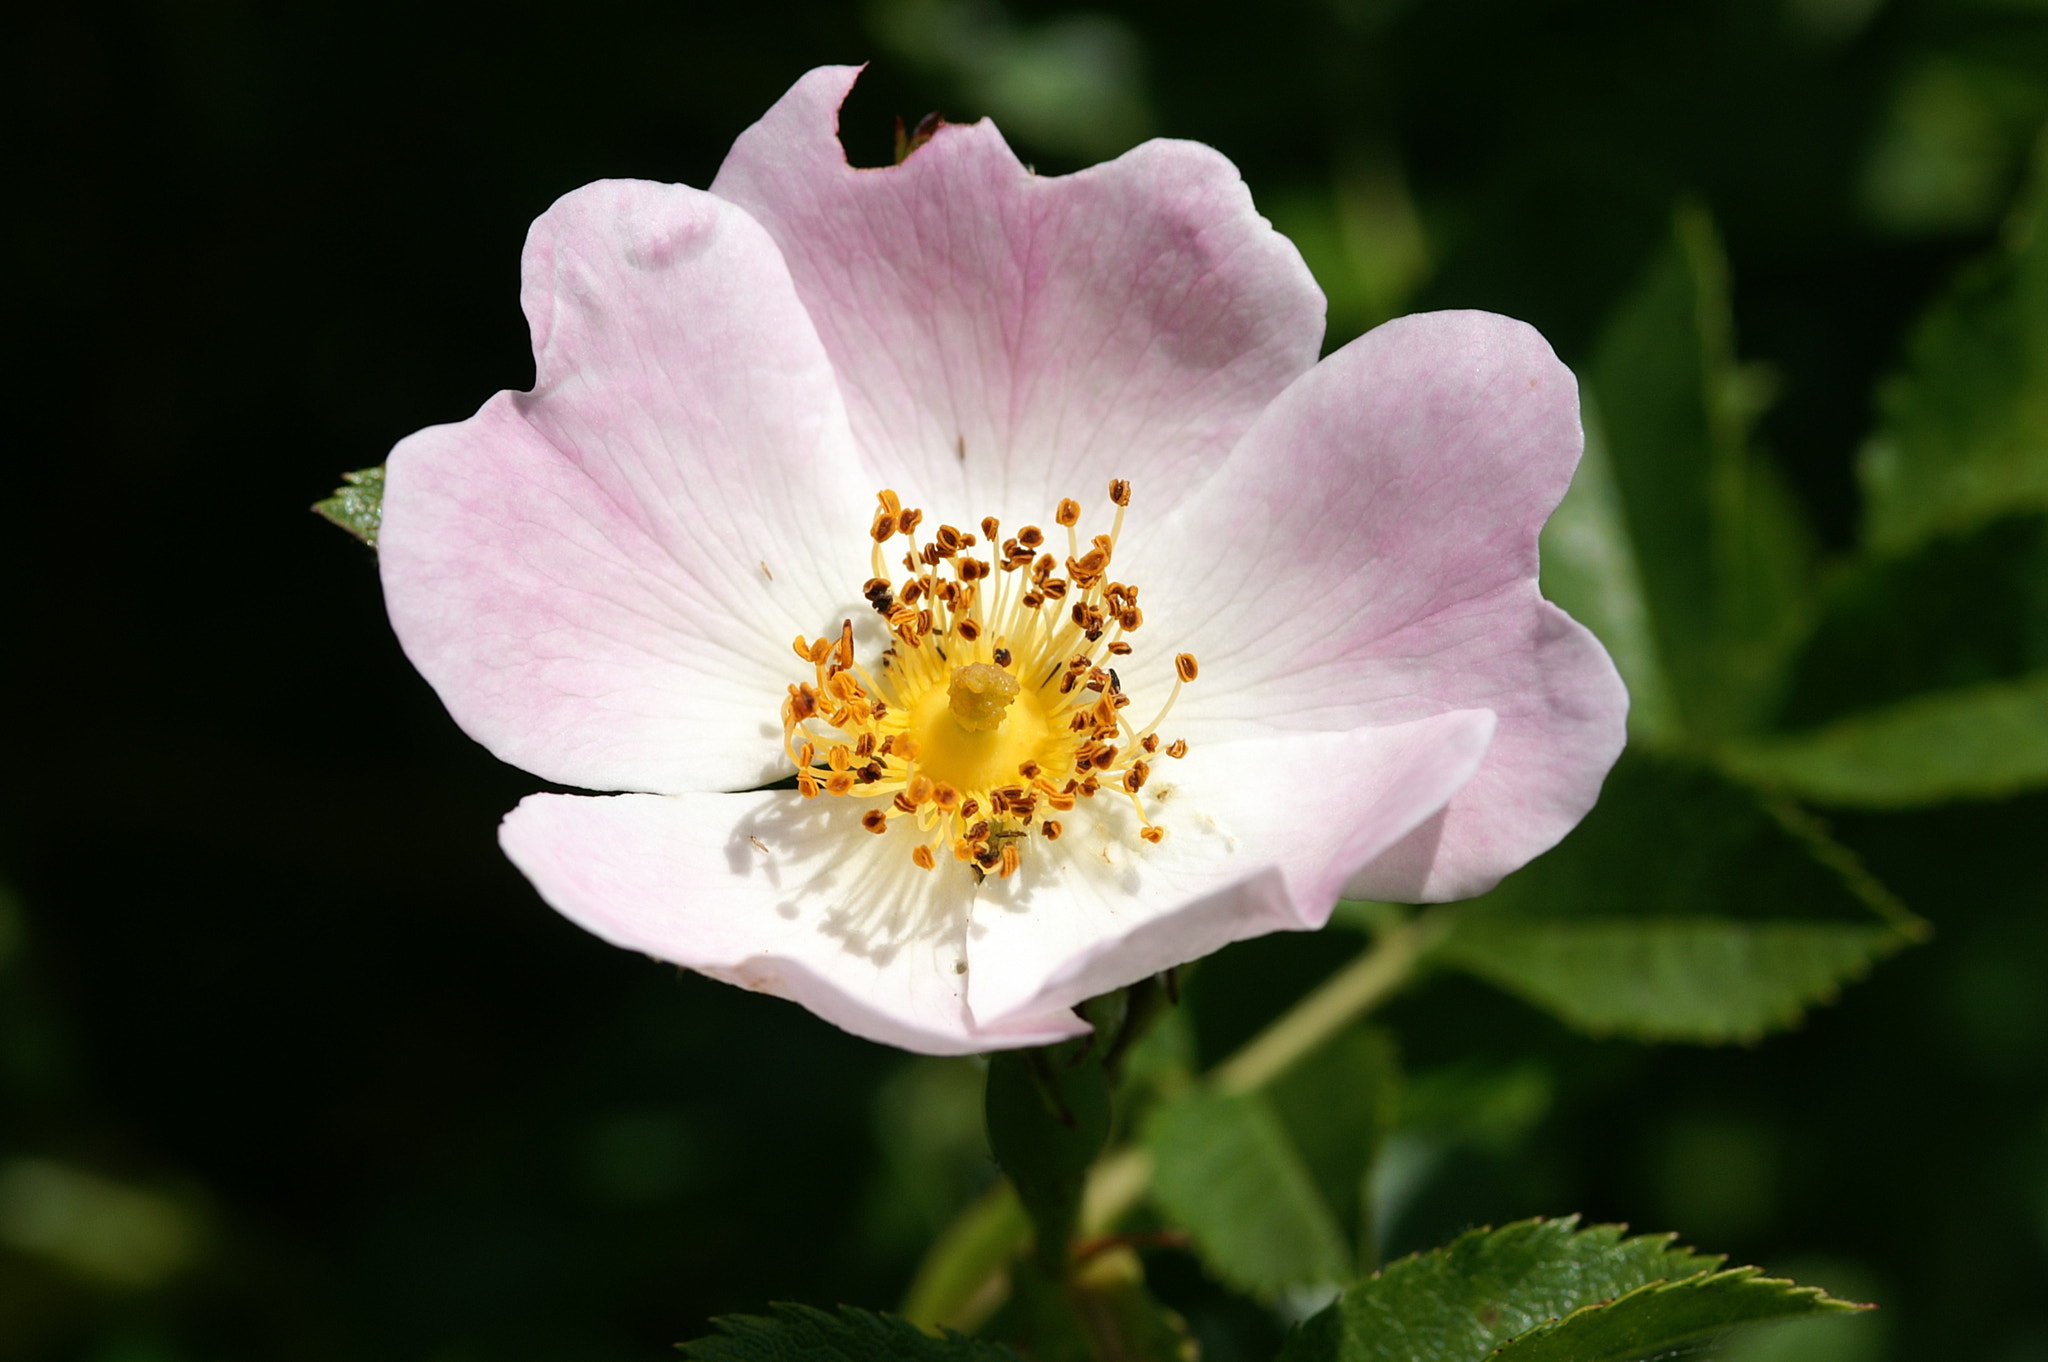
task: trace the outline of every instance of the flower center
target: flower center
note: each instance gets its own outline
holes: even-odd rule
[[[827,795],[873,800],[861,823],[878,836],[901,824],[914,830],[909,853],[917,866],[931,871],[942,853],[969,864],[976,876],[1016,874],[1029,837],[1060,838],[1063,815],[1103,793],[1128,798],[1137,811],[1142,839],[1158,843],[1166,831],[1148,817],[1141,793],[1162,746],[1157,727],[1197,668],[1192,654],[1176,656],[1174,689],[1157,716],[1140,729],[1122,715],[1129,702],[1110,660],[1133,654],[1127,638],[1144,623],[1136,587],[1108,577],[1130,495],[1128,481],[1110,483],[1115,523],[1084,546],[1075,530],[1082,509],[1073,499],[1061,500],[1054,517],[1069,541],[1063,562],[1044,548],[1046,533],[1032,525],[1001,541],[994,517],[980,521],[981,537],[943,524],[920,546],[921,510],[903,508],[895,492],[883,490],[871,529],[873,571],[862,592],[893,638],[872,672],[856,660],[851,620],[836,639],[796,637],[794,650],[815,672],[814,681],[790,685],[782,710],[786,746],[804,798]],[[891,580],[885,550],[898,536],[908,542],[901,583]],[[1162,749],[1168,758],[1186,755],[1184,740]]]

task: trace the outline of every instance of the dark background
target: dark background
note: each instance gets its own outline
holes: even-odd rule
[[[1577,363],[1688,197],[1713,211],[1730,253],[1741,354],[1771,366],[1780,396],[1761,428],[1829,549],[1850,544],[1857,516],[1852,460],[1906,324],[1993,236],[2047,102],[2048,52],[2040,6],[1924,0],[1784,0],[1660,5],[1524,0],[1129,3],[1080,12],[1048,4],[446,6],[164,2],[40,9],[9,22],[6,568],[12,657],[0,876],[0,1222],[0,1357],[131,1362],[268,1358],[655,1359],[714,1315],[785,1299],[893,1305],[923,1241],[973,1183],[972,1078],[843,1036],[798,1010],[615,952],[551,915],[495,850],[495,820],[536,782],[467,742],[400,655],[385,623],[371,553],[306,512],[343,470],[378,463],[395,439],[531,380],[516,272],[525,225],[559,194],[599,176],[709,182],[730,140],[812,64],[874,60],[844,116],[856,160],[886,160],[893,116],[995,114],[1041,172],[1075,167],[1154,131],[1221,147],[1332,288],[1335,342],[1390,310],[1469,305],[1527,318]],[[1549,1093],[1527,1137],[1465,1152],[1431,1179],[1391,1234],[1400,1252],[1470,1225],[1567,1210],[1662,1229],[1883,1302],[1840,1358],[2048,1360],[2048,868],[2026,849],[2048,797],[1835,824],[1939,934],[1791,1034],[1746,1050],[1663,1049],[1582,1039],[1476,984],[1438,981],[1401,1001],[1391,1018],[1415,1068],[1481,1058],[1532,1065]],[[54,1164],[128,1193],[164,1248],[140,1267],[37,1246],[20,1200]],[[1239,948],[1197,979],[1205,1044],[1220,1051],[1354,945],[1294,939]],[[1194,1315],[1212,1295],[1190,1261],[1162,1258],[1157,1278]],[[1212,1357],[1271,1328],[1213,1305]],[[1354,189],[1374,204],[1345,256],[1339,203]],[[1033,71],[1095,74],[1033,96]]]

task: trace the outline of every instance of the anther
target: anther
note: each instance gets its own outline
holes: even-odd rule
[[[985,538],[992,543],[996,541],[999,530],[999,521],[993,516],[983,518],[979,524]]]
[[[1041,828],[1043,835],[1049,840],[1057,840],[1063,831],[1062,826],[1057,820],[1047,819],[1042,823]]]
[[[1109,483],[1109,493],[1111,501],[1119,507],[1126,507],[1130,504],[1131,494],[1131,485],[1127,480],[1115,479]]]
[[[886,814],[877,808],[863,814],[861,820],[862,827],[873,834],[881,834],[886,833],[888,826],[888,820]]]
[[[1081,508],[1078,502],[1069,497],[1058,502],[1055,519],[1059,525],[1070,528],[1077,524],[1080,516]]]
[[[1025,548],[1035,550],[1043,544],[1044,536],[1040,528],[1034,525],[1026,525],[1019,533],[1017,537],[1018,543]]]
[[[1161,843],[1165,837],[1165,829],[1157,825],[1147,825],[1140,830],[1140,837],[1147,842],[1155,845]]]
[[[920,844],[913,850],[911,858],[914,864],[919,868],[926,871],[932,871],[935,867],[935,858],[929,845]]]
[[[1175,659],[1176,674],[1182,682],[1191,682],[1195,680],[1198,674],[1198,666],[1196,658],[1192,654],[1183,652],[1177,655]]]
[[[1169,757],[1176,759],[1185,758],[1189,749],[1185,739],[1176,739],[1166,750]]]

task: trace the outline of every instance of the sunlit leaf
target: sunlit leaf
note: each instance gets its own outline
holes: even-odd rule
[[[1922,320],[1908,344],[1905,367],[1881,392],[1882,426],[1862,454],[1859,470],[1865,496],[1864,538],[1872,547],[1895,550],[1939,532],[2019,508],[2048,506],[2048,233],[2039,226],[2048,192],[2048,138],[2041,143],[2030,200],[2017,212],[2003,248],[1964,276]]]
[[[1337,1220],[1320,1193],[1310,1169],[1267,1099],[1259,1094],[1221,1095],[1197,1091],[1161,1105],[1146,1123],[1144,1140],[1153,1162],[1152,1195],[1169,1220],[1186,1229],[1203,1260],[1219,1278],[1247,1292],[1271,1297],[1294,1287],[1338,1284],[1352,1276],[1352,1258]]]
[[[1355,1286],[1293,1335],[1281,1355],[1285,1362],[1478,1362],[1506,1340],[1595,1304],[1613,1300],[1653,1282],[1683,1279],[1718,1268],[1721,1260],[1673,1247],[1673,1235],[1625,1237],[1623,1226],[1579,1228],[1576,1218],[1526,1220],[1495,1230],[1471,1230],[1443,1248],[1402,1259]]]
[[[953,1334],[935,1338],[902,1319],[841,1306],[835,1314],[800,1304],[774,1304],[768,1316],[726,1316],[713,1321],[718,1333],[680,1345],[681,1354],[693,1362],[1017,1362],[1018,1354],[1006,1347]]]
[[[372,548],[376,547],[381,521],[381,504],[385,480],[384,465],[343,473],[344,485],[328,498],[316,503],[311,509],[332,523],[354,535]]]
[[[1743,1267],[1642,1287],[1609,1303],[1588,1305],[1574,1314],[1510,1340],[1492,1356],[1502,1362],[1645,1362],[1689,1343],[1710,1339],[1733,1327],[1853,1311],[1862,1307],[1830,1297],[1818,1289],[1764,1276],[1759,1268]]]
[[[1816,1290],[1761,1277],[1751,1268],[1718,1271],[1722,1260],[1673,1246],[1674,1235],[1625,1236],[1620,1225],[1577,1229],[1577,1217],[1532,1220],[1462,1235],[1446,1247],[1402,1260],[1354,1287],[1290,1338],[1281,1362],[1477,1362],[1495,1356],[1522,1362],[1622,1362],[1659,1352],[1739,1324],[1855,1309]]]

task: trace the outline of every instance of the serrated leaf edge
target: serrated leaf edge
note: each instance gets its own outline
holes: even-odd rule
[[[1574,1242],[1597,1236],[1608,1237],[1603,1248],[1614,1249],[1650,1241],[1662,1241],[1662,1252],[1682,1251],[1701,1261],[1725,1262],[1725,1255],[1702,1253],[1690,1247],[1672,1248],[1678,1238],[1677,1231],[1651,1232],[1630,1236],[1626,1222],[1602,1222],[1580,1227],[1581,1214],[1571,1213],[1563,1216],[1534,1216],[1496,1226],[1482,1225],[1462,1232],[1446,1244],[1416,1251],[1386,1264],[1350,1287],[1347,1292],[1368,1281],[1374,1281],[1403,1266],[1434,1255],[1450,1253],[1465,1241],[1550,1225],[1561,1225]]]
[[[373,549],[377,547],[381,521],[381,504],[385,480],[385,465],[380,465],[342,473],[343,483],[332,495],[313,504],[310,509],[324,519],[349,533]]]
[[[1751,1265],[1732,1268],[1706,1269],[1681,1278],[1668,1278],[1651,1281],[1609,1300],[1589,1303],[1567,1314],[1539,1324],[1502,1342],[1487,1356],[1496,1358],[1521,1341],[1559,1329],[1582,1317],[1609,1309],[1645,1294],[1662,1294],[1701,1286],[1726,1279],[1753,1281],[1760,1285],[1786,1287],[1788,1296],[1808,1298],[1821,1310],[1831,1313],[1863,1312],[1874,1309],[1874,1305],[1843,1300],[1830,1296],[1822,1287],[1801,1285],[1789,1278],[1763,1276],[1763,1268]],[[1682,1343],[1731,1326],[1721,1325],[1671,1340],[1673,1344]],[[1663,1236],[1668,1241],[1677,1238],[1673,1233]],[[1644,1234],[1637,1239],[1659,1237]]]

